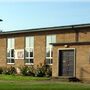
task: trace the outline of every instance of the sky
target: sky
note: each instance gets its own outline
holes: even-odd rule
[[[11,31],[20,30],[36,28],[50,27],[57,26],[71,25],[78,24],[83,24],[90,23],[90,1],[88,0],[62,0],[64,1],[56,0],[14,0],[0,0],[0,19],[4,20],[1,22],[0,23],[0,30],[5,31]]]

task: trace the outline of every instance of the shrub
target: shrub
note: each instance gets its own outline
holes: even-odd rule
[[[40,62],[40,65],[37,65],[37,68],[35,72],[35,76],[40,77],[41,77],[45,76],[45,72],[44,67]]]
[[[41,77],[45,76],[45,72],[44,72],[43,68],[38,68],[35,73],[35,76],[40,77]]]
[[[48,65],[45,73],[46,77],[48,77],[52,76],[52,68],[49,66]]]
[[[19,68],[20,72],[19,70],[19,74],[26,76],[31,76],[42,77],[47,76],[45,77],[50,77],[52,74],[52,70],[50,66],[45,64],[43,65],[41,64],[37,66],[37,69],[36,69],[32,66],[26,66]],[[16,67],[12,67],[12,66],[8,68],[5,67],[1,68],[0,66],[0,74],[13,75],[18,74],[17,69],[14,68]]]
[[[21,70],[21,74],[25,76],[35,76],[35,72],[34,74],[35,68],[34,70],[33,66],[28,67],[30,66],[28,66],[24,66],[26,67],[22,67]]]
[[[3,74],[9,75],[13,75],[16,74],[16,70],[14,66],[13,68],[12,66],[8,68],[4,68],[3,70]]]
[[[52,70],[49,65],[45,65],[44,63],[44,65],[40,64],[40,67],[38,64],[35,74],[35,76],[40,77],[45,77],[43,76],[50,77],[52,74]]]

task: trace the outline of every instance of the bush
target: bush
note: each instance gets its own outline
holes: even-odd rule
[[[25,76],[35,76],[35,72],[34,74],[35,68],[34,70],[33,66],[27,67],[29,66],[24,66],[26,67],[22,67],[21,70],[21,74]]]
[[[35,73],[35,76],[40,77],[41,77],[45,76],[45,72],[44,72],[43,68],[38,68]]]
[[[49,66],[47,66],[46,73],[45,72],[46,77],[48,77],[52,76],[52,68]]]
[[[44,68],[45,70],[44,66],[40,63],[40,65],[37,65],[37,68],[35,72],[35,76],[37,77],[41,77],[45,76],[45,72]]]
[[[14,66],[13,68],[12,66],[8,68],[4,68],[2,73],[8,75],[12,75],[16,74],[16,70]]]
[[[50,66],[45,64],[43,65],[41,64],[37,66],[37,69],[36,69],[32,66],[26,66],[19,68],[20,72],[18,72],[22,75],[26,76],[30,76],[43,77],[45,76],[48,77],[52,76],[52,70]],[[16,67],[12,67],[12,66],[8,68],[5,67],[3,68],[0,67],[0,74],[13,75],[18,74],[17,69],[14,68]]]
[[[40,77],[45,77],[43,76],[50,77],[52,74],[52,70],[49,65],[45,65],[45,63],[43,66],[41,63],[39,67],[38,65],[35,73],[35,76]]]

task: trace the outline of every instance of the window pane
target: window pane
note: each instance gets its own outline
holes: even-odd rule
[[[30,59],[30,63],[33,63],[33,59]]]
[[[26,47],[29,47],[29,37],[26,37]]]
[[[25,51],[25,57],[30,57],[28,58],[33,57],[33,49],[31,48]]]
[[[50,64],[50,59],[46,59],[46,64]]]
[[[30,47],[34,47],[34,37],[30,37]]]
[[[46,64],[52,64],[53,62],[53,60],[51,59],[46,59]]]
[[[33,59],[25,59],[25,63],[33,63]]]
[[[30,52],[30,57],[33,57],[33,52]]]
[[[7,59],[7,63],[10,63],[10,59]]]
[[[11,48],[11,39],[8,39],[7,42],[7,48]]]
[[[34,47],[34,37],[26,37],[26,47]]]
[[[7,57],[10,57],[10,50],[7,50]]]
[[[47,48],[46,51],[46,57],[50,57],[50,48]]]
[[[29,57],[29,51],[27,50],[25,50],[25,57]]]
[[[12,58],[10,63],[14,63],[14,58],[13,60]]]
[[[30,48],[30,57],[33,57],[33,48]]]
[[[49,46],[51,42],[51,36],[47,36],[46,39],[46,46]]]
[[[56,41],[56,35],[52,35],[51,42],[51,43],[55,43]]]
[[[14,57],[14,49],[11,49],[11,57]]]
[[[56,35],[48,35],[46,38],[46,45],[47,47],[50,46],[50,43],[55,43],[56,41]]]
[[[52,58],[50,64],[54,63],[53,62]]]
[[[15,63],[14,59],[7,59],[7,63]]]
[[[11,48],[15,49],[14,48],[14,38],[12,38],[11,41]]]
[[[14,38],[8,38],[7,43],[7,48],[9,49],[13,48],[11,49],[14,49]]]

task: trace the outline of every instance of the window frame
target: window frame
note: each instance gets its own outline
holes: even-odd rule
[[[7,38],[7,55],[6,55],[6,59],[8,60],[6,62],[7,64],[15,64],[15,54],[14,53],[15,53],[15,38],[12,37],[12,38]],[[14,50],[13,52],[13,57],[12,57],[12,50]],[[14,62],[12,63],[12,58],[14,60]],[[8,56],[8,52],[9,52],[9,56]],[[10,39],[10,41],[8,41]],[[14,43],[12,44],[12,42]],[[11,44],[9,44],[10,42]],[[10,45],[10,46],[9,46]],[[13,46],[12,45],[13,45]],[[11,46],[11,47],[10,47]],[[9,62],[8,62],[9,61]]]
[[[34,36],[27,36],[25,38],[25,65],[33,65],[34,63]],[[27,46],[26,43],[26,38],[30,38],[31,37],[32,38],[33,37],[33,46],[29,47],[26,47]],[[32,51],[30,51],[32,48],[33,57],[30,56],[30,52]],[[30,59],[33,59],[33,63],[30,62]],[[28,51],[28,56],[26,55],[26,51]],[[29,63],[27,62],[26,61],[28,58]],[[30,42],[29,43],[30,45]]]
[[[53,38],[52,40],[53,36],[55,37],[55,41],[53,42],[56,42],[56,35],[47,35],[46,38],[46,64],[48,65],[52,65],[53,63],[53,54],[52,56],[53,52],[53,46],[48,44],[47,41],[47,37],[50,36],[51,38],[50,42],[51,41],[50,43],[54,43],[52,42]],[[51,56],[47,57],[47,49],[49,49],[50,55]],[[47,59],[51,60],[49,62],[51,63],[47,63]],[[49,40],[48,39],[48,41],[49,41]]]

